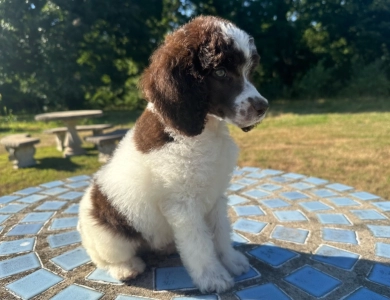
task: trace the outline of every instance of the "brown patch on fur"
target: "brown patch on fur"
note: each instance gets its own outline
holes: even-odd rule
[[[143,153],[147,153],[151,151],[156,150],[162,147],[166,144],[173,141],[173,138],[169,134],[164,131],[165,126],[161,122],[156,114],[147,109],[146,109],[137,121],[134,131],[134,139],[137,150]]]
[[[131,226],[123,215],[114,208],[108,200],[107,196],[103,194],[99,186],[95,183],[93,183],[91,191],[91,200],[93,208],[91,212],[91,215],[97,223],[97,224],[106,228],[111,231],[115,234],[119,234],[127,238],[134,240],[143,240],[141,233],[136,230]]]

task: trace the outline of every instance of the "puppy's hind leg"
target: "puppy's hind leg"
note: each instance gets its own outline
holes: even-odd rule
[[[86,249],[92,260],[98,267],[107,270],[110,274],[110,275],[119,280],[124,281],[134,278],[145,270],[145,263],[136,254],[137,251],[141,244],[141,240],[135,238],[133,239],[125,237],[117,233],[114,233],[101,226],[95,225],[93,227],[89,226],[89,228],[82,227],[82,237],[83,245]]]

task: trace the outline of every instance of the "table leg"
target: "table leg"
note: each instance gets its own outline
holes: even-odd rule
[[[64,144],[64,150],[63,154],[65,158],[66,157],[78,155],[82,155],[86,152],[85,151],[81,146],[82,142],[78,134],[76,129],[76,125],[77,121],[73,120],[69,120],[65,122],[67,129],[67,131]]]

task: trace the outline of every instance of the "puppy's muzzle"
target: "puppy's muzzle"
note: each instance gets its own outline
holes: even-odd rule
[[[257,116],[261,117],[265,114],[269,107],[268,101],[265,98],[261,97],[251,97],[247,99],[249,100],[248,101],[251,105],[253,109],[257,112]]]
[[[242,128],[243,132],[247,132],[254,128],[256,125],[260,123],[267,111],[269,107],[268,101],[265,98],[261,97],[251,97],[247,99],[250,104],[251,104],[251,108],[256,112],[257,118],[260,120],[254,124],[253,125]]]

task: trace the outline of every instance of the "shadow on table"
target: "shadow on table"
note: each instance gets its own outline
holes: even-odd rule
[[[235,248],[244,254],[249,258],[252,270],[245,274],[235,278],[235,291],[246,290],[242,292],[245,299],[257,299],[258,293],[270,293],[277,298],[286,299],[285,293],[293,299],[343,299],[348,295],[354,294],[354,299],[363,299],[363,296],[374,299],[383,299],[374,297],[373,292],[389,298],[390,292],[387,281],[389,269],[389,264],[383,262],[359,259],[359,255],[351,256],[350,252],[340,253],[340,256],[330,255],[325,251],[323,255],[299,252],[270,244],[242,244]],[[141,256],[146,263],[147,271],[135,279],[124,282],[127,286],[132,286],[157,291],[168,290],[176,294],[191,297],[198,297],[202,294],[195,288],[188,274],[184,269],[179,255],[163,256],[151,253]],[[150,287],[150,278],[152,272],[154,287]],[[306,292],[316,296],[310,296]]]

